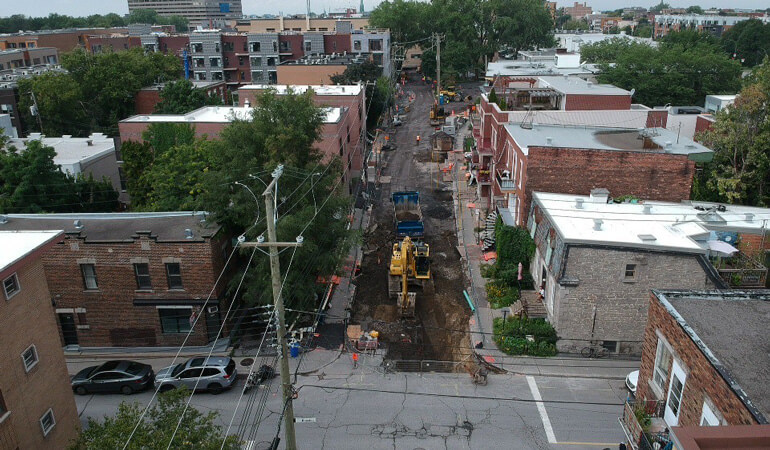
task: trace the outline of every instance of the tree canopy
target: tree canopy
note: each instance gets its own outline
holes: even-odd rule
[[[236,450],[241,448],[237,437],[233,435],[225,437],[222,428],[214,423],[219,413],[212,411],[203,414],[193,406],[185,408],[189,392],[185,389],[176,389],[159,395],[142,419],[143,407],[138,403],[121,402],[115,415],[104,417],[102,421],[89,418],[88,425],[70,446],[69,450],[123,448],[132,430],[139,423],[126,448],[132,450],[165,447],[171,442],[173,435],[174,448],[192,448],[204,450],[215,450],[219,449]],[[184,413],[184,418],[180,423],[180,419]],[[174,433],[179,422],[179,429]]]
[[[117,134],[117,121],[134,114],[134,96],[143,87],[158,81],[176,79],[182,70],[178,57],[156,53],[147,54],[140,48],[125,51],[91,54],[81,49],[61,55],[61,63],[66,73],[49,73],[18,80],[20,92],[35,94],[38,104],[38,111],[43,123],[43,132],[48,135],[70,134],[82,137],[96,131],[112,135]],[[21,95],[19,108],[27,123],[37,127],[37,122],[30,112],[32,100],[30,95]]]
[[[53,13],[45,17],[31,17],[19,14],[0,18],[0,33],[15,33],[21,31],[34,31],[70,28],[100,28],[123,27],[135,23],[166,25],[175,25],[177,31],[182,32],[188,31],[188,20],[180,16],[172,16],[168,17],[160,16],[153,10],[139,9],[126,16],[110,13],[105,15],[95,14],[84,17],[75,17]]]
[[[382,75],[382,69],[376,64],[370,61],[365,61],[364,63],[348,65],[343,73],[330,76],[332,82],[336,84],[343,84],[348,85],[352,84],[365,83],[365,87],[367,118],[367,126],[370,130],[376,127],[382,114],[386,109],[392,96],[392,84],[388,78]]]
[[[716,113],[716,120],[711,129],[700,134],[698,138],[703,144],[714,150],[714,159],[704,167],[694,186],[694,199],[768,207],[770,203],[770,114],[767,106],[770,102],[770,58],[766,58],[763,64],[757,67],[747,81],[733,105]]]
[[[435,50],[429,48],[432,32],[444,35],[441,46],[442,74],[464,78],[466,74],[482,69],[486,60],[491,59],[499,50],[509,50],[514,53],[537,46],[546,46],[553,43],[552,31],[553,21],[543,2],[538,0],[433,0],[429,3],[410,0],[395,0],[391,2],[383,2],[371,13],[370,22],[373,26],[390,28],[396,44],[401,43],[407,45],[418,42],[423,48],[423,71],[431,74],[435,73],[435,65],[429,62],[435,58]]]
[[[588,61],[599,62],[603,70],[598,78],[601,83],[608,83],[630,90],[635,89],[634,101],[650,106],[658,106],[667,104],[680,105],[702,105],[707,94],[727,94],[736,92],[740,87],[741,68],[737,62],[731,60],[703,33],[690,32],[670,33],[666,40],[657,48],[638,43],[618,41],[606,41],[583,47],[581,51]]]
[[[722,34],[720,41],[722,48],[730,55],[741,61],[744,66],[753,67],[762,62],[763,58],[770,54],[770,23],[764,24],[759,19],[751,19],[739,22]]]
[[[94,180],[92,176],[71,176],[61,171],[59,166],[54,163],[55,150],[51,147],[43,145],[39,140],[29,140],[25,150],[21,151],[0,140],[0,212],[5,213],[81,212],[111,212],[118,208],[118,194],[108,179]]]
[[[160,94],[161,101],[155,107],[155,113],[166,114],[184,114],[207,105],[219,105],[223,104],[222,99],[215,95],[208,95],[206,91],[195,87],[191,81],[187,80],[179,80],[166,83]]]

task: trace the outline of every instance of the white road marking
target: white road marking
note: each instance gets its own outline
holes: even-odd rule
[[[540,393],[534,378],[531,376],[527,376],[527,381],[533,397],[536,402],[537,408],[542,420],[546,435],[549,443],[556,444],[557,442],[554,432]]]

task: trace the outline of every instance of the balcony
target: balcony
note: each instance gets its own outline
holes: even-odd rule
[[[728,284],[730,288],[765,288],[768,269],[759,262],[748,256],[742,252],[739,252],[730,257],[720,257],[712,258],[712,263],[718,272],[721,278]]]
[[[491,139],[485,139],[477,141],[478,143],[477,148],[480,155],[493,155],[493,150],[491,142]]]
[[[516,193],[516,185],[515,181],[511,177],[509,171],[504,171],[500,169],[496,169],[496,179],[499,190],[504,193]]]
[[[624,403],[623,418],[617,418],[626,436],[631,449],[638,450],[652,450],[658,448],[663,448],[668,442],[667,425],[662,417],[665,405],[664,401],[659,401],[655,400],[643,402],[630,398]]]
[[[476,177],[478,182],[481,184],[491,184],[491,172],[488,167],[480,167],[477,171]]]

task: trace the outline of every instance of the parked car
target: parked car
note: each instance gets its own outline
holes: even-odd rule
[[[90,393],[121,393],[127,395],[146,389],[153,383],[154,375],[152,367],[146,364],[125,360],[112,360],[97,366],[91,366],[80,371],[71,379],[72,390],[79,395],[84,395]]]
[[[404,123],[403,122],[400,116],[394,116],[392,123],[393,126],[400,126]]]
[[[217,394],[233,386],[237,375],[236,363],[229,357],[194,357],[185,362],[159,370],[155,377],[155,387],[164,392],[179,387],[184,386],[189,389],[206,390],[212,393]]]
[[[625,380],[626,386],[630,390],[632,394],[636,394],[638,380],[639,374],[639,369],[628,374]]]

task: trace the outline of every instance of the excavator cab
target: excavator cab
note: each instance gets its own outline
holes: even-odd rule
[[[402,316],[407,317],[414,316],[416,293],[409,290],[410,285],[423,288],[425,283],[430,283],[430,258],[429,245],[420,241],[414,242],[408,236],[393,245],[388,278],[389,295],[396,298]]]

